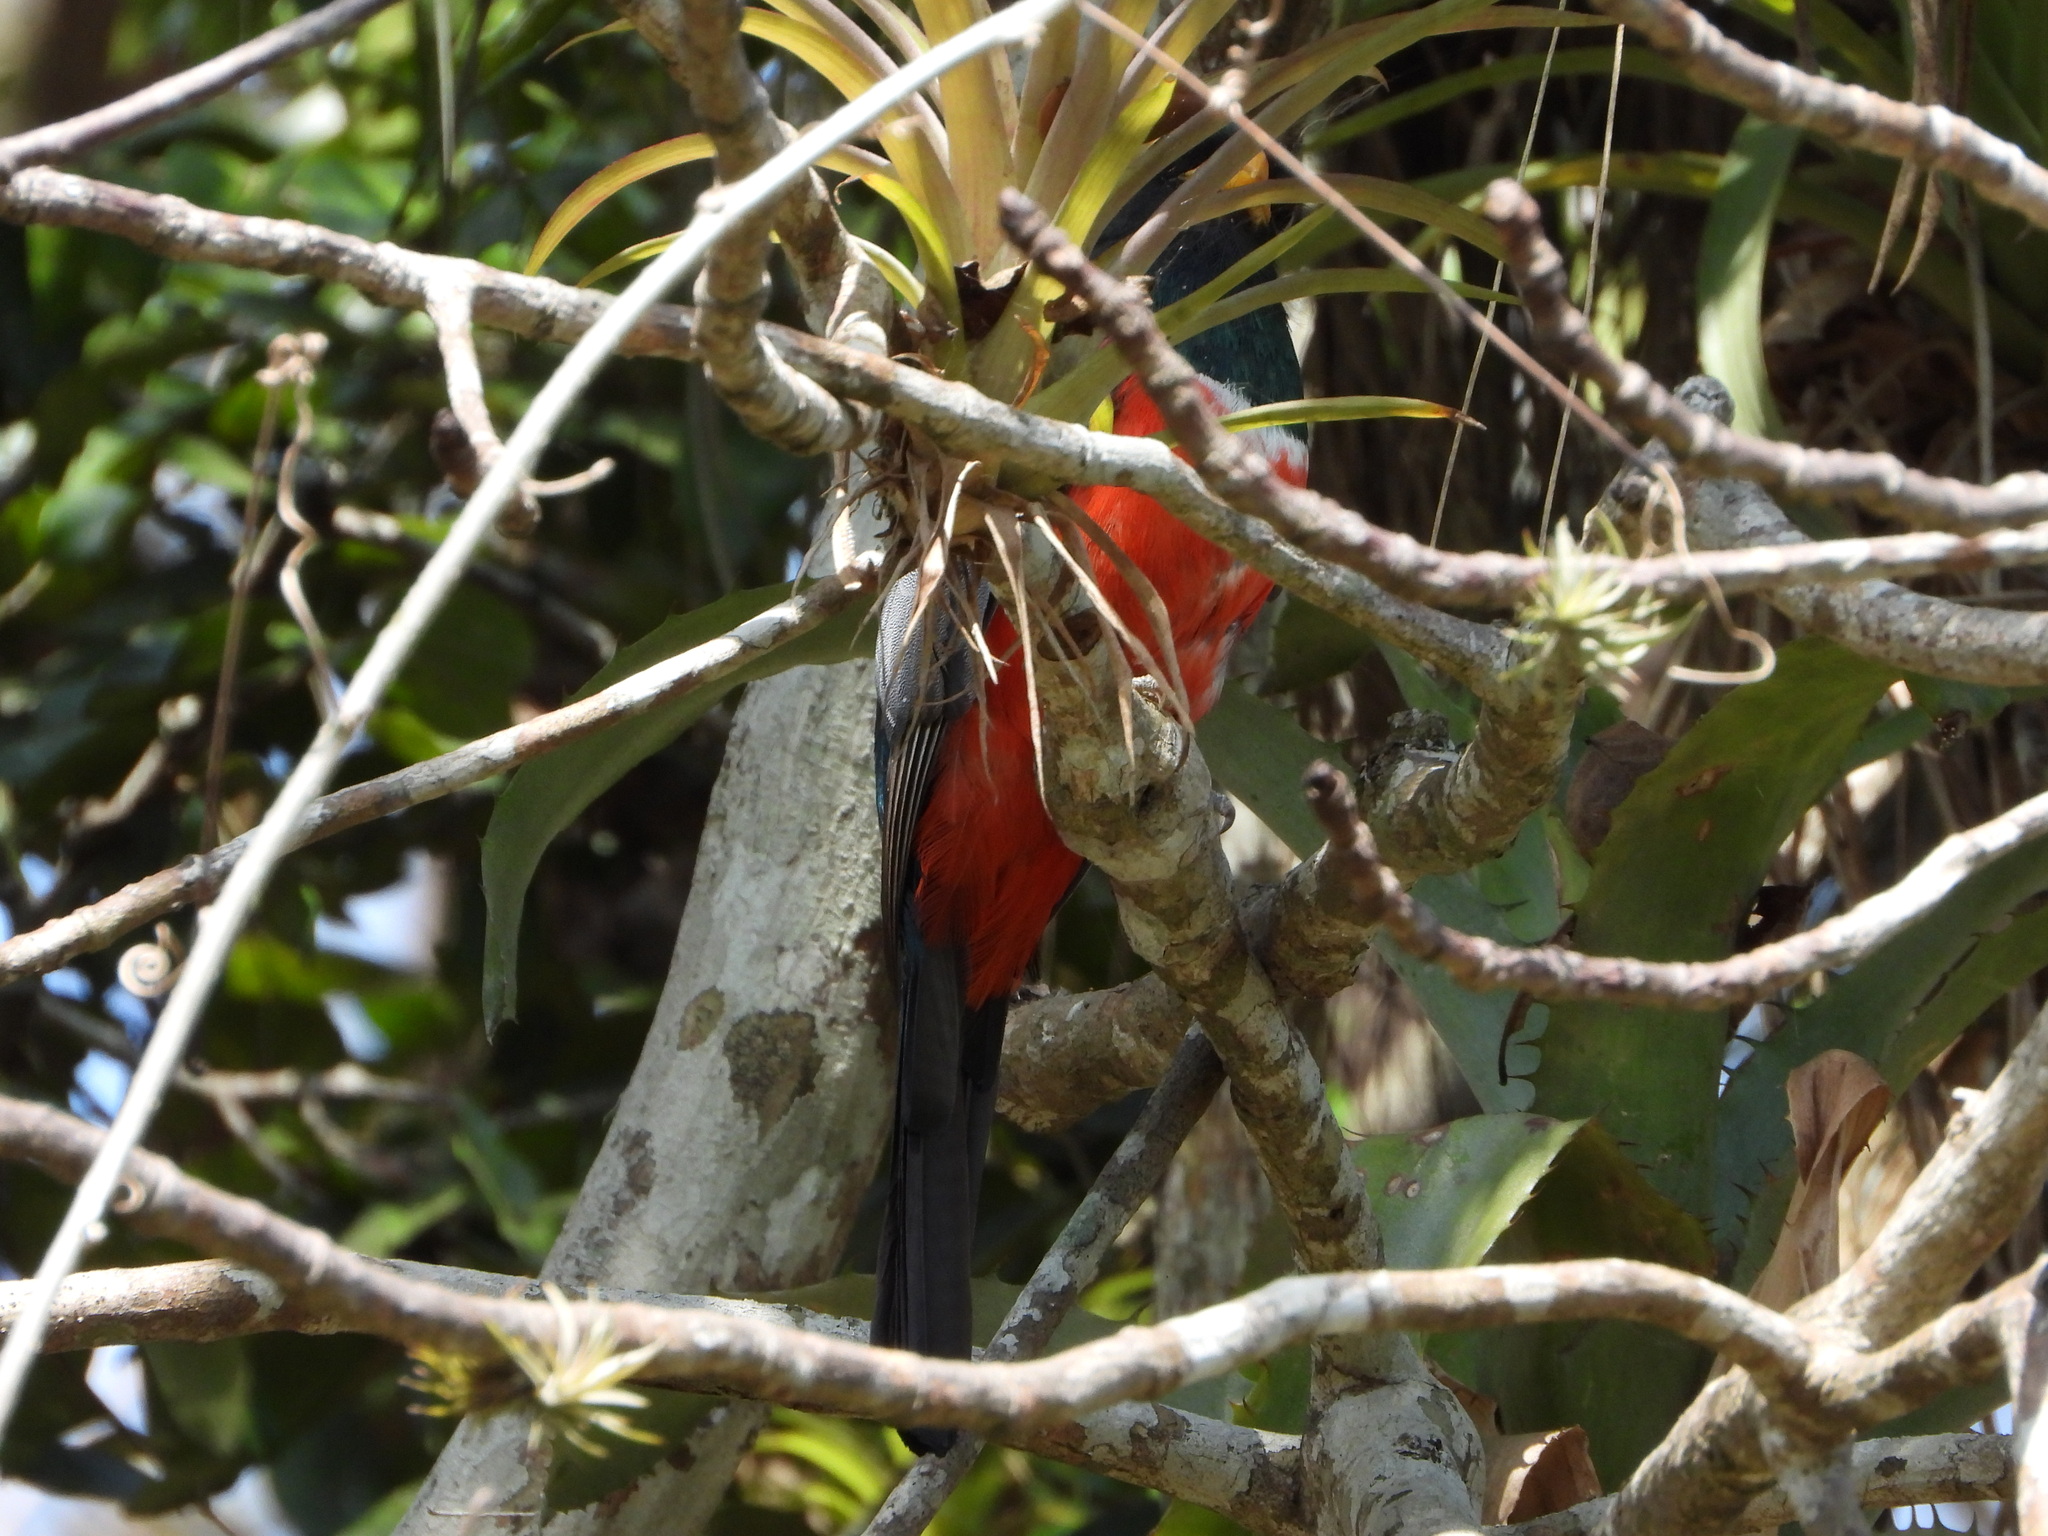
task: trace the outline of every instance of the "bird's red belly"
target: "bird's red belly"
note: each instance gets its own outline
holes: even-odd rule
[[[956,722],[943,745],[930,800],[919,828],[919,918],[928,940],[969,946],[968,1006],[1014,991],[1022,981],[1051,916],[1083,864],[1061,841],[1043,807],[1036,778],[1025,677],[1009,616],[999,613],[988,626],[990,649],[1005,662],[979,702]],[[1180,670],[1196,716],[1206,713],[1220,691],[1229,650],[1270,592],[1271,583],[1196,535],[1147,498],[1123,489],[1089,488],[1075,497],[1153,584],[1171,616]],[[1104,556],[1092,550],[1095,581],[1132,631],[1156,649],[1144,607]]]

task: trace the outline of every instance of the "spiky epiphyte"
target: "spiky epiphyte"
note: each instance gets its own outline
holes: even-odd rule
[[[558,1436],[589,1456],[604,1456],[605,1448],[596,1431],[650,1445],[661,1438],[634,1425],[630,1414],[647,1406],[644,1396],[620,1386],[658,1353],[658,1344],[614,1354],[611,1324],[600,1313],[585,1327],[559,1287],[548,1281],[541,1287],[554,1315],[557,1333],[552,1343],[538,1343],[491,1322],[488,1326],[510,1360],[484,1361],[462,1355],[429,1350],[416,1351],[411,1386],[427,1400],[414,1410],[427,1415],[448,1417],[490,1412],[528,1401],[533,1411],[528,1444],[535,1450],[547,1437]]]
[[[1597,569],[1562,521],[1554,532],[1547,573],[1520,610],[1511,633],[1528,651],[1511,675],[1522,675],[1558,661],[1591,683],[1634,682],[1633,666],[1659,641],[1675,632],[1682,620],[1667,619],[1661,606],[1645,593],[1633,593],[1620,575]],[[1598,536],[1612,553],[1625,553],[1619,534],[1596,512]],[[1530,553],[1539,552],[1531,541]]]
[[[602,1314],[593,1316],[586,1329],[558,1286],[545,1282],[542,1289],[556,1319],[556,1337],[551,1348],[491,1324],[491,1331],[532,1385],[533,1410],[530,1445],[556,1434],[587,1455],[602,1456],[606,1450],[594,1431],[650,1445],[660,1438],[635,1426],[629,1414],[646,1406],[646,1398],[620,1386],[659,1352],[656,1344],[614,1355],[612,1326]]]

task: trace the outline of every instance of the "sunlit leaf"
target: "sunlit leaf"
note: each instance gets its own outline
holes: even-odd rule
[[[1737,128],[1712,197],[1697,259],[1698,345],[1701,367],[1727,384],[1735,404],[1734,426],[1740,431],[1776,435],[1783,425],[1771,388],[1760,336],[1763,286],[1773,219],[1802,130],[1749,116]]]
[[[1351,1146],[1352,1157],[1366,1177],[1367,1191],[1379,1221],[1388,1269],[1458,1268],[1480,1263],[1526,1202],[1561,1151],[1585,1123],[1518,1114],[1468,1116],[1416,1134],[1365,1137]]]

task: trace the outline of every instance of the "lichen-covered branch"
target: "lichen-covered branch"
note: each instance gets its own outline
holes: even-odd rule
[[[1661,441],[1693,474],[1715,474],[1752,480],[1782,494],[1851,500],[1876,512],[1917,524],[1977,529],[2038,519],[2048,512],[2048,471],[2014,472],[1988,486],[1927,474],[1886,453],[1806,448],[1741,433],[1662,388],[1641,365],[1615,358],[1597,340],[1584,316],[1569,301],[1564,260],[1545,235],[1536,200],[1515,181],[1503,178],[1488,186],[1480,211],[1498,232],[1540,350],[1600,387],[1610,414]]]
[[[1233,1107],[1256,1149],[1302,1265],[1311,1271],[1364,1270],[1380,1263],[1379,1238],[1362,1180],[1328,1106],[1317,1067],[1237,926],[1206,768],[1192,741],[1139,688],[1114,705],[1106,643],[1080,658],[1050,658],[1038,669],[1040,710],[1046,734],[1043,786],[1047,809],[1065,842],[1110,877],[1129,942],[1193,1012],[1230,1074]],[[1431,1531],[1471,1522],[1484,1465],[1475,1429],[1403,1334],[1319,1339],[1304,1455],[1318,1523],[1350,1526],[1366,1520],[1393,1531]],[[1200,1331],[1216,1309],[1159,1325]],[[1120,739],[1114,718],[1125,707],[1128,730]]]
[[[1967,1432],[1857,1441],[1851,1449],[1851,1465],[1862,1508],[1895,1508],[1940,1502],[1970,1502],[2011,1498],[2014,1487],[2014,1444],[2008,1436]],[[1490,1536],[1596,1536],[1613,1504],[1610,1495],[1514,1526],[1488,1527]],[[1705,1536],[1718,1529],[1739,1532],[1772,1531],[1794,1518],[1789,1498],[1775,1487],[1749,1504],[1725,1528],[1700,1528]]]
[[[1310,799],[1330,839],[1328,853],[1347,874],[1358,913],[1385,926],[1387,934],[1406,952],[1439,965],[1471,990],[1513,990],[1546,1000],[1595,1000],[1704,1010],[1758,1001],[1806,977],[1858,961],[1937,907],[1964,879],[2048,831],[2048,794],[2036,796],[1998,817],[1944,840],[1895,885],[1802,933],[1714,962],[1664,962],[1588,954],[1558,945],[1515,947],[1452,929],[1410,896],[1374,847],[1373,834],[1360,819],[1345,777],[1325,763],[1315,765],[1306,780]]]
[[[776,206],[740,222],[710,249],[697,281],[697,342],[708,379],[754,433],[798,455],[847,449],[871,435],[872,414],[843,402],[790,367],[768,346],[758,327],[769,295],[765,270],[771,229],[785,230],[806,294],[841,340],[881,352],[886,337],[889,295],[878,271],[848,240],[815,172],[807,172]],[[784,146],[786,136],[739,44],[739,7],[712,0],[621,0],[619,7],[689,93],[694,111],[712,142],[719,181],[730,184],[756,169]],[[859,278],[856,313],[830,312],[848,280]]]
[[[1792,580],[1765,590],[1770,603],[1806,630],[1828,636],[1847,648],[1911,671],[1992,686],[2036,686],[2048,681],[2048,615],[1965,604],[1915,592],[1888,581],[1869,580],[1846,585],[1805,585]],[[1685,499],[1689,542],[1697,549],[1839,547],[1845,540],[1817,546],[1789,520],[1764,488],[1748,480],[1688,476],[1683,466],[1675,466]],[[1678,400],[1727,424],[1733,420],[1733,399],[1719,380],[1696,375],[1676,391]],[[1653,493],[1649,475],[1625,469],[1609,492],[1621,510]],[[1670,462],[1669,450],[1656,442],[1646,456]]]
[[[1789,1315],[1802,1327],[1855,1348],[1879,1350],[1935,1318],[2030,1209],[2048,1172],[2048,1030],[2039,1017],[1991,1086],[1949,1122],[1947,1136],[1862,1258],[1837,1280],[1795,1306]],[[1604,1528],[1613,1536],[1642,1536],[1674,1529],[1725,1528],[1771,1486],[1771,1474],[1756,1433],[1762,1400],[1746,1374],[1738,1370],[1712,1380],[1615,1498]]]
[[[1639,30],[1695,84],[1769,120],[1808,128],[1846,147],[1865,150],[1952,174],[1998,204],[2014,209],[2039,228],[2048,229],[2048,171],[2028,158],[2022,149],[1941,106],[1909,104],[1760,57],[1729,38],[1681,0],[1593,0],[1601,11]]]
[[[1299,1443],[1296,1437],[1236,1426],[1157,1404],[1118,1404],[1072,1420],[997,1432],[997,1441],[1217,1510],[1261,1536],[1308,1536],[1300,1506]],[[148,1342],[210,1342],[268,1332],[331,1332],[334,1320],[286,1291],[262,1271],[214,1259],[74,1274],[61,1289],[44,1348],[59,1351]],[[579,1300],[663,1309],[701,1310],[856,1342],[867,1337],[866,1321],[823,1314],[793,1304],[659,1293],[615,1287],[581,1287]],[[371,1260],[392,1273],[464,1296],[545,1302],[540,1280],[398,1260]],[[5,1331],[28,1287],[20,1281],[0,1283],[0,1334]]]

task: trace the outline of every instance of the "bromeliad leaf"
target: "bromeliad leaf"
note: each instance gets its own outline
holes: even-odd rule
[[[1454,1268],[1480,1264],[1585,1121],[1556,1121],[1525,1114],[1492,1114],[1464,1118],[1416,1134],[1366,1137],[1352,1147],[1353,1158],[1366,1177],[1368,1193],[1380,1223],[1387,1267],[1397,1269]]]

